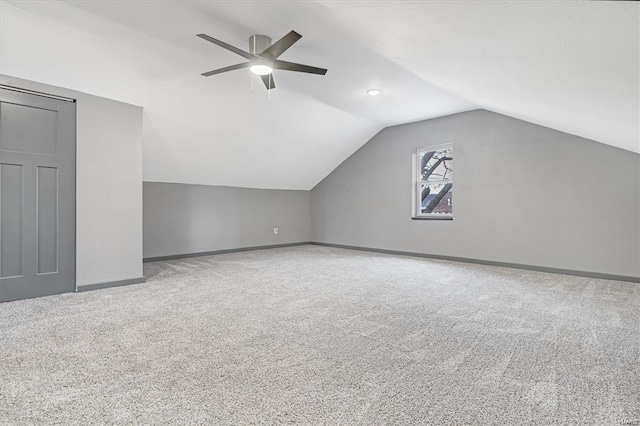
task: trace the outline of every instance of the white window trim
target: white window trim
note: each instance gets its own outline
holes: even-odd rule
[[[422,180],[422,174],[418,163],[419,159],[419,153],[426,151],[434,151],[449,148],[453,151],[453,143],[442,143],[444,144],[431,145],[412,149],[412,184],[413,188],[412,193],[412,218],[417,219],[428,219],[451,220],[453,219],[453,214],[444,214],[422,213],[419,201],[421,197],[421,190],[420,186],[424,184],[442,184],[453,183],[453,179],[447,179],[431,181]]]

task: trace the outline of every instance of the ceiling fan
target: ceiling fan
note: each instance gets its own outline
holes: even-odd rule
[[[272,45],[270,37],[263,35],[254,35],[249,38],[249,52],[240,49],[204,34],[197,34],[197,36],[239,55],[250,61],[238,64],[203,73],[202,76],[209,76],[249,67],[252,72],[260,76],[267,90],[275,89],[275,83],[271,72],[275,69],[299,72],[322,75],[326,75],[327,69],[279,60],[277,58],[302,37],[300,34],[294,31],[291,31]]]

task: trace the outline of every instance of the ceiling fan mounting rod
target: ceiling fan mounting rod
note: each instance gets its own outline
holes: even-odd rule
[[[271,46],[273,40],[269,37],[264,35],[252,35],[249,39],[249,53],[254,55],[258,55]]]

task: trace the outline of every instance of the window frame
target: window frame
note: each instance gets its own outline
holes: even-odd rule
[[[420,165],[420,153],[425,152],[436,151],[444,149],[450,149],[455,160],[455,158],[453,142],[425,146],[413,149],[412,158],[412,220],[453,220],[453,213],[449,214],[427,213],[422,213],[421,198],[422,193],[421,188],[422,185],[444,184],[451,184],[453,190],[453,179],[429,180],[423,180]]]

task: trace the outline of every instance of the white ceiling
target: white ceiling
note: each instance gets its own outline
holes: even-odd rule
[[[422,3],[410,2],[376,2],[374,7],[369,2],[324,2],[340,20],[341,25],[350,26],[360,40],[367,40],[371,49],[419,76],[483,108],[636,152],[640,152],[639,130],[640,78],[640,4],[636,2],[580,1],[442,1]]]
[[[144,180],[269,188],[309,189],[383,127],[482,107],[639,153],[638,3],[576,2],[355,2],[51,1],[3,1],[0,5],[0,72],[144,106]],[[240,62],[244,59],[194,36],[201,31],[245,50],[252,33],[270,35],[275,41],[293,28],[304,36],[281,59],[329,68],[325,77],[281,71],[274,74],[277,86],[270,99],[258,79],[252,94],[248,69],[206,78],[199,73]],[[368,97],[365,90],[376,87],[384,92],[376,98]]]

